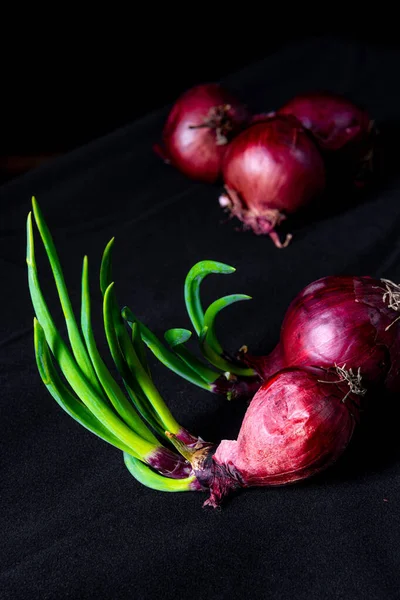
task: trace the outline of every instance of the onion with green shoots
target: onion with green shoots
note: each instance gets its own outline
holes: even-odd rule
[[[209,443],[190,433],[176,421],[154,384],[147,361],[139,323],[133,322],[130,335],[119,310],[111,269],[111,251],[113,240],[106,247],[101,264],[100,285],[103,301],[103,325],[110,353],[125,388],[125,393],[112,375],[98,351],[91,324],[91,305],[87,256],[83,260],[81,315],[80,326],[76,320],[54,243],[35,199],[33,199],[33,215],[49,260],[66,323],[69,345],[64,341],[57,328],[41,289],[35,255],[32,214],[27,219],[27,259],[29,288],[34,311],[34,335],[36,362],[43,382],[52,396],[67,413],[84,427],[105,441],[122,451],[126,467],[137,480],[147,487],[166,492],[193,491],[209,491],[209,496],[204,505],[218,507],[227,495],[240,488],[281,485],[307,478],[323,470],[339,458],[349,443],[357,422],[361,396],[365,393],[359,373],[337,366],[333,369],[294,368],[282,370],[263,384],[254,397],[246,413],[237,440],[224,440],[218,444]],[[190,369],[186,375],[195,382],[200,378],[199,370],[207,382],[206,372],[194,365],[181,348],[175,356]],[[171,336],[178,347],[186,340],[185,332]],[[212,333],[208,340],[214,346]]]

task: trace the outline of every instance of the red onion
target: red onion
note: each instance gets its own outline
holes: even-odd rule
[[[233,489],[255,486],[271,486],[282,485],[305,479],[320,472],[335,462],[342,454],[350,442],[359,414],[359,396],[365,394],[359,376],[340,368],[336,371],[306,368],[292,368],[281,371],[264,383],[252,400],[245,415],[237,440],[223,440],[212,454],[212,463],[202,460],[198,466],[193,460],[197,479],[212,492],[205,505],[218,506],[222,498]],[[204,456],[202,449],[198,455]]]
[[[220,197],[220,204],[236,217],[244,223],[245,228],[251,228],[255,234],[268,234],[279,249],[287,246],[292,236],[287,236],[285,242],[281,243],[275,229],[288,215],[307,205],[323,191],[325,186],[325,168],[321,155],[312,140],[295,118],[283,116],[268,117],[250,126],[236,137],[229,146],[223,160],[222,169],[226,193]]]
[[[162,145],[156,145],[155,149],[166,162],[170,163],[187,176],[196,180],[212,183],[219,179],[221,172],[221,161],[229,141],[237,132],[247,124],[250,115],[245,106],[228,91],[215,82],[196,86],[185,92],[175,103],[168,117],[163,130]]]
[[[311,132],[320,149],[326,154],[340,156],[343,168],[345,162],[352,166],[354,174],[359,174],[353,169],[360,169],[366,165],[371,165],[372,151],[373,124],[366,110],[356,105],[344,96],[329,92],[312,92],[295,96],[279,110],[277,114],[293,115],[302,123],[303,127]]]
[[[111,252],[113,239],[106,245],[100,267],[100,287],[103,297],[103,324],[110,354],[127,393],[109,371],[98,350],[91,323],[91,303],[87,255],[83,259],[81,329],[76,320],[53,239],[34,198],[32,204],[34,218],[44,246],[55,282],[66,328],[67,343],[58,330],[42,291],[36,260],[32,212],[27,217],[27,251],[28,285],[34,313],[34,351],[39,374],[45,386],[61,408],[85,428],[123,452],[124,462],[134,477],[148,487],[168,492],[209,491],[210,495],[205,504],[216,508],[228,493],[239,488],[283,485],[307,478],[320,472],[338,459],[350,442],[358,418],[360,403],[359,397],[367,393],[362,384],[360,370],[345,369],[344,365],[326,369],[308,367],[283,369],[264,383],[255,395],[246,412],[237,440],[223,440],[217,447],[192,434],[178,423],[163,400],[152,379],[139,326],[134,322],[131,335],[125,330],[112,278]],[[363,297],[369,305],[373,302],[373,291]],[[179,454],[167,447],[168,440],[173,443]],[[389,289],[388,303],[397,300]]]
[[[337,276],[328,276],[312,283],[305,287],[289,306],[283,321],[279,344],[268,357],[254,357],[242,352],[242,360],[253,367],[262,377],[267,378],[278,369],[284,366],[314,365],[320,367],[329,367],[335,364],[346,364],[346,368],[359,368],[366,384],[384,384],[389,391],[395,392],[400,391],[400,314],[400,287],[388,280],[380,280],[369,277]]]

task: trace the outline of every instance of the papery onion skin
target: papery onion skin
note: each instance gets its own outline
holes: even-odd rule
[[[196,86],[188,90],[177,99],[169,114],[163,130],[161,145],[156,145],[155,150],[166,162],[170,163],[189,178],[209,183],[215,183],[221,176],[221,162],[229,141],[247,124],[250,118],[250,114],[245,105],[230,92],[217,83],[209,83]],[[205,122],[210,122],[214,117],[214,126],[204,126]]]
[[[207,503],[215,507],[224,495],[236,488],[255,486],[273,486],[289,484],[315,475],[334,463],[343,453],[351,439],[359,417],[360,396],[349,390],[348,383],[340,378],[336,372],[330,370],[307,368],[291,368],[280,371],[263,384],[252,400],[246,412],[237,440],[223,440],[213,452],[214,478],[209,484],[211,495]]]
[[[376,132],[372,121],[367,111],[342,95],[325,91],[316,91],[298,95],[293,98],[277,111],[278,114],[293,115],[300,121],[304,128],[310,131],[319,147],[329,160],[336,154],[336,159],[340,159],[340,169],[344,171],[346,167],[352,169],[351,173],[357,182],[365,171],[365,165],[372,169],[373,143]],[[335,169],[336,175],[339,169]]]
[[[272,375],[277,367],[311,365],[327,368],[335,364],[346,364],[346,368],[356,368],[360,367],[364,382],[369,385],[383,385],[391,392],[400,392],[400,331],[399,322],[395,322],[399,315],[397,311],[389,306],[388,289],[384,281],[370,277],[336,276],[327,276],[307,285],[291,303],[286,312],[281,329],[280,342],[271,355],[262,358],[244,354],[241,357],[244,362],[255,369],[265,379]]]
[[[344,96],[330,92],[316,91],[298,95],[290,100],[278,110],[278,114],[293,115],[299,120],[304,128],[310,131],[322,149],[332,151],[338,151],[348,145],[357,143],[367,138],[371,128],[371,120],[366,110],[358,106]]]
[[[266,234],[270,235],[277,247],[284,247],[290,242],[290,235],[282,245],[274,229],[288,216],[297,211],[317,198],[325,189],[326,178],[324,162],[316,146],[308,134],[293,116],[265,116],[237,135],[228,147],[223,160],[222,170],[225,192],[220,198],[220,205],[228,210],[244,224],[245,228],[251,228],[255,234],[261,235]]]

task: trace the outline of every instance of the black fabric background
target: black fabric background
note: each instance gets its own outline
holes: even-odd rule
[[[155,158],[151,146],[158,136],[167,112],[167,107],[0,188],[1,340],[0,376],[1,380],[1,563],[0,582],[1,598],[12,600],[70,598],[138,599],[163,598],[396,599],[400,597],[400,450],[396,402],[385,399],[364,415],[362,428],[348,452],[336,466],[319,477],[299,485],[274,489],[256,489],[237,494],[219,511],[202,510],[203,493],[163,494],[138,485],[125,468],[120,453],[79,426],[58,407],[41,383],[34,361],[32,319],[25,260],[25,222],[32,194],[37,196],[55,240],[75,308],[78,312],[81,260],[88,253],[91,276],[95,332],[102,354],[108,357],[102,329],[98,272],[102,250],[110,238],[115,235],[114,276],[120,304],[128,304],[160,336],[168,327],[190,327],[183,305],[183,278],[197,260],[209,258],[233,264],[238,270],[228,277],[212,276],[204,282],[204,303],[233,292],[249,293],[254,300],[228,308],[219,318],[219,335],[231,351],[246,342],[252,350],[266,353],[275,345],[286,306],[305,284],[328,274],[368,274],[400,281],[400,180],[395,170],[361,202],[348,201],[345,209],[293,224],[294,241],[288,249],[278,252],[268,239],[236,231],[234,222],[225,223],[217,201],[219,188],[191,182]],[[295,93],[315,87],[336,90],[365,105],[381,125],[390,124],[393,139],[400,114],[399,53],[326,37],[290,46],[224,80],[257,111],[274,109]],[[180,423],[204,438],[214,440],[236,436],[246,407],[242,402],[231,403],[193,387],[151,360],[157,385]],[[51,276],[37,235],[39,273],[50,306],[57,306]],[[390,148],[390,167],[397,165],[395,144]],[[61,330],[60,310],[55,310]]]

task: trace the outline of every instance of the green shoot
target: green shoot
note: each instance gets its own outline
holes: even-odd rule
[[[65,412],[81,425],[105,441],[122,450],[131,454],[131,449],[112,434],[68,388],[63,382],[54,366],[49,348],[45,338],[43,329],[35,317],[34,320],[34,336],[35,354],[38,370],[42,380],[50,393],[59,405]]]
[[[143,422],[110,373],[99,354],[94,337],[91,324],[90,303],[90,296],[88,272],[88,260],[86,256],[83,263],[82,278],[82,301],[81,324],[82,329],[91,360],[99,380],[112,404],[117,412],[126,423],[139,435],[151,442],[158,443],[157,439],[150,431]]]
[[[205,277],[211,274],[230,274],[235,272],[235,268],[225,264],[209,260],[197,262],[191,269],[185,279],[184,291],[184,295],[187,312],[197,335],[200,336],[204,326],[204,314],[200,297],[200,286]]]
[[[75,317],[69,296],[56,249],[50,232],[47,226],[35,197],[32,198],[33,214],[50,264],[66,323],[70,342],[73,354],[80,368],[96,390],[101,394],[102,391],[91,363],[79,330]]]
[[[34,250],[34,243],[32,221],[32,216],[30,212],[27,221],[27,257],[29,290],[36,317],[42,327],[47,342],[63,374],[74,392],[106,429],[126,446],[135,457],[144,459],[159,446],[141,437],[116,415],[105,399],[101,389],[101,395],[92,382],[92,378],[87,378],[75,358],[71,353],[58,331],[53,320],[43,296],[39,283]]]
[[[155,335],[140,321],[139,321],[128,307],[124,307],[121,314],[131,328],[133,323],[137,323],[140,329],[140,333],[143,340],[158,360],[168,368],[188,381],[206,390],[211,391],[211,386],[209,380],[205,381],[202,376],[200,376],[191,363],[187,364],[173,352],[167,349]],[[219,374],[214,374],[212,381],[218,378]]]
[[[169,345],[177,355],[201,377],[202,377],[205,382],[212,383],[220,377],[221,373],[215,371],[209,368],[184,346],[185,342],[191,337],[192,333],[188,330],[175,328],[176,329],[171,329],[165,332],[164,337]]]
[[[179,492],[192,491],[195,487],[196,480],[195,476],[188,477],[183,479],[176,479],[168,478],[154,471],[149,467],[140,461],[128,454],[124,452],[124,462],[129,471],[136,480],[147,487],[160,491],[169,492]]]

